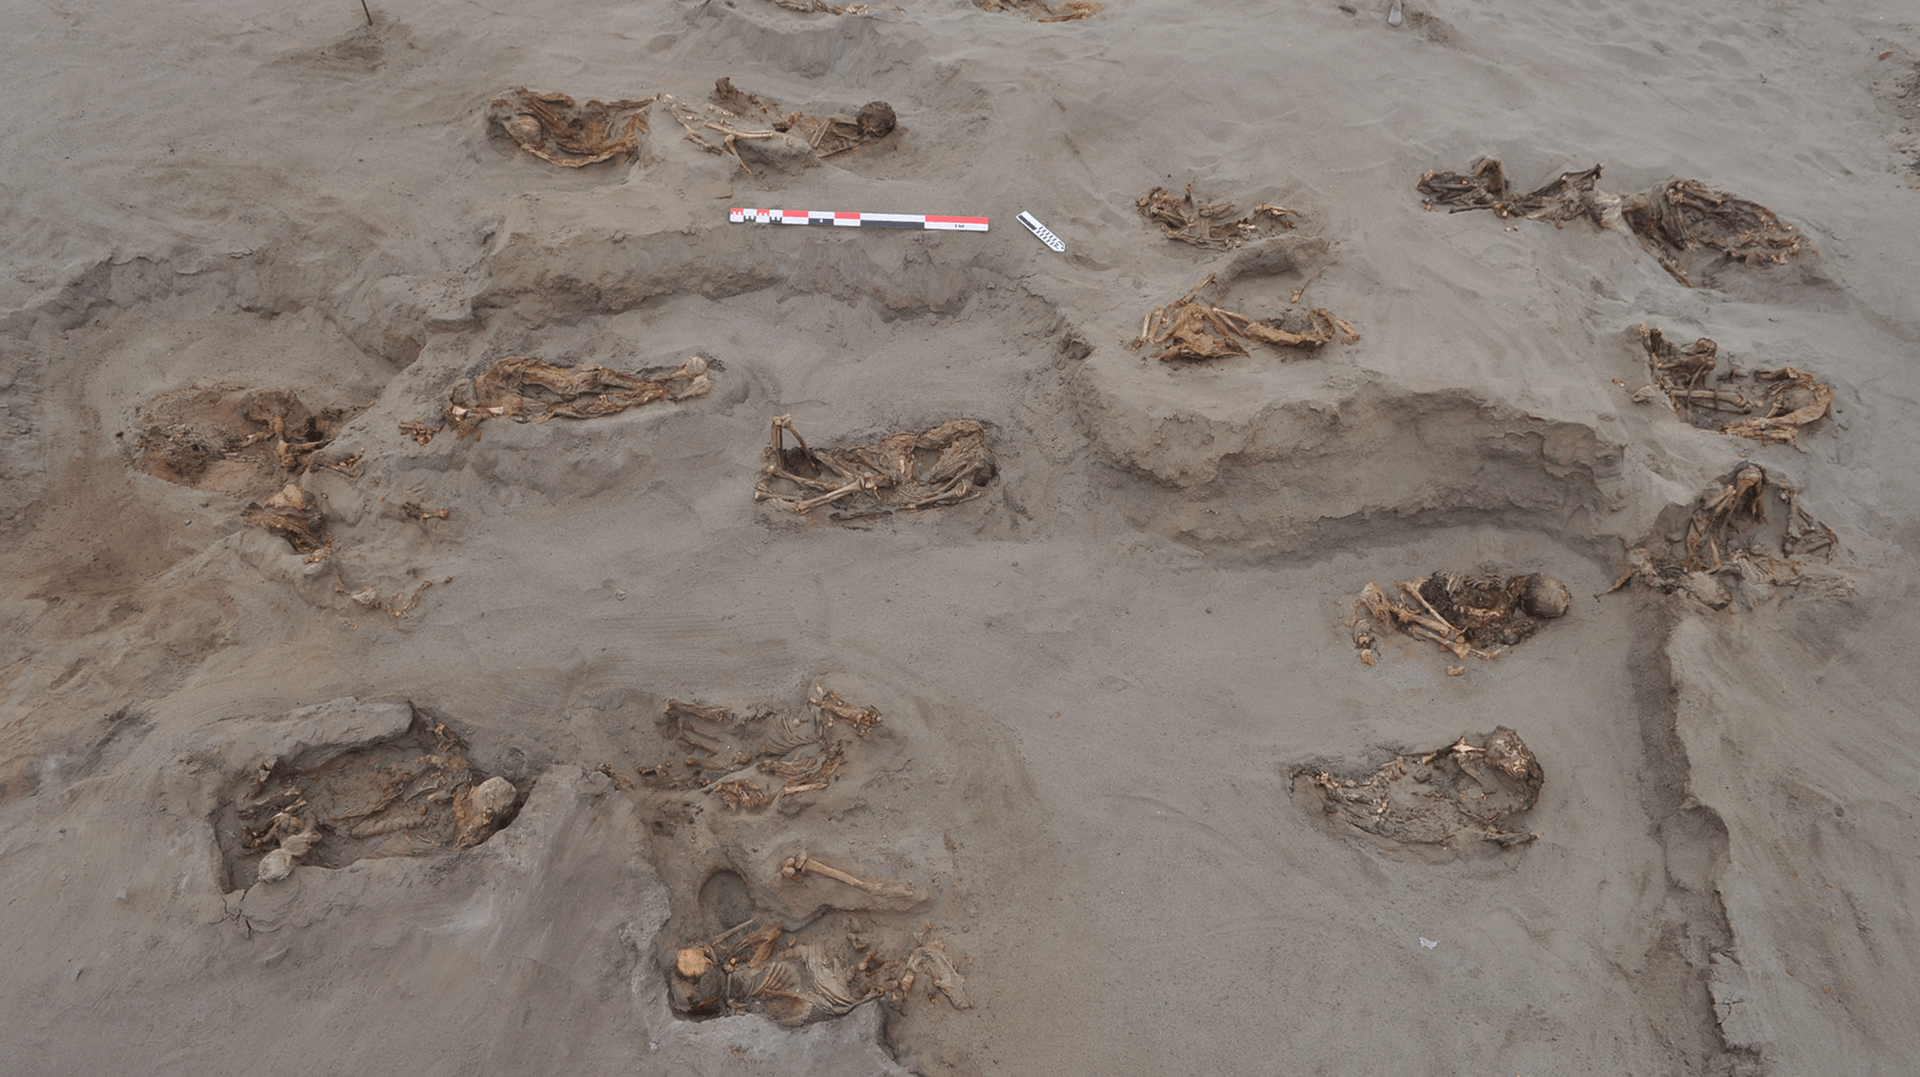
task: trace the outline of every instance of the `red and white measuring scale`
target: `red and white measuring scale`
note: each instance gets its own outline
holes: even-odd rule
[[[973,231],[989,231],[989,217],[976,217],[885,213],[732,208],[728,211],[731,223],[749,223],[801,225],[825,225],[845,227],[875,227]]]

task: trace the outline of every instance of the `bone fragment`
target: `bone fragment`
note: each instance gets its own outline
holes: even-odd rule
[[[780,872],[786,878],[797,881],[807,874],[821,875],[882,897],[910,898],[914,896],[914,888],[910,882],[872,882],[824,864],[812,858],[803,850],[797,856],[786,858]]]

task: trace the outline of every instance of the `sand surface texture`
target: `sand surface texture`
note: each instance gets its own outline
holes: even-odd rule
[[[1103,9],[927,0],[854,7],[744,0],[508,5],[409,0],[327,3],[0,3],[8,122],[0,126],[0,1069],[10,1073],[1297,1074],[1910,1074],[1920,1053],[1920,772],[1915,553],[1920,547],[1920,11],[1903,1],[1408,0],[1232,2],[1108,0]],[[1674,176],[1753,201],[1793,229],[1774,259],[1657,246],[1632,230],[1634,199]],[[1506,214],[1427,205],[1415,182],[1497,156],[1514,196],[1602,163],[1592,192]],[[729,207],[990,216],[987,233],[729,224]],[[1546,573],[1566,586],[1565,616],[1481,614],[1460,585]],[[536,125],[555,93],[605,103],[587,134],[628,145],[604,158]],[[1769,389],[1813,416],[1770,440],[1722,432]],[[1014,221],[1025,209],[1065,242],[1057,254]],[[1651,370],[1640,324],[1681,349]],[[1399,611],[1354,615],[1369,582]]]

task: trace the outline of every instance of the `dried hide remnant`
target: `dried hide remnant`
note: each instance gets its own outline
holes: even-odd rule
[[[1534,807],[1544,780],[1542,767],[1515,731],[1502,726],[1483,736],[1463,736],[1450,746],[1429,752],[1398,754],[1369,771],[1341,773],[1322,766],[1300,766],[1293,771],[1293,790],[1303,806],[1316,804],[1327,818],[1342,820],[1358,830],[1404,845],[1438,846],[1452,851],[1481,841],[1507,847],[1531,842],[1536,835],[1507,829],[1509,819]]]
[[[1426,196],[1428,210],[1437,205],[1448,207],[1451,213],[1488,208],[1501,218],[1516,216],[1559,223],[1585,216],[1601,223],[1602,198],[1594,189],[1603,167],[1598,164],[1587,170],[1564,173],[1539,188],[1518,197],[1512,196],[1499,158],[1483,157],[1470,164],[1467,174],[1429,170],[1416,182],[1416,189]]]
[[[881,720],[880,712],[870,707],[854,707],[836,692],[815,685],[803,715],[763,708],[740,714],[726,708],[670,700],[661,719],[667,740],[683,747],[685,774],[665,777],[668,788],[696,789],[714,796],[734,811],[762,811],[783,800],[828,788],[847,759],[848,746],[869,733]]]
[[[1799,254],[1804,243],[1802,235],[1767,208],[1696,181],[1670,177],[1642,194],[1623,195],[1620,205],[1621,216],[1632,230],[1650,242],[1673,251],[1685,251],[1704,246],[1718,250],[1729,260],[1737,260],[1749,266],[1784,264]],[[1668,266],[1683,283],[1689,283],[1685,275]]]
[[[1767,384],[1762,403],[1767,413],[1726,423],[1721,430],[1726,433],[1761,441],[1796,443],[1800,428],[1826,417],[1831,409],[1833,388],[1790,365],[1776,370],[1754,370],[1751,377]]]
[[[873,443],[813,450],[793,425],[790,415],[773,419],[767,462],[753,496],[802,516],[823,505],[848,501],[831,515],[839,520],[900,510],[917,510],[954,505],[980,495],[998,474],[984,425],[974,420],[954,419],[918,432],[896,433]],[[797,445],[784,445],[789,432]]]
[[[578,104],[569,95],[536,93],[519,86],[491,102],[486,121],[531,154],[563,167],[578,168],[622,155],[638,156],[640,138],[648,129],[645,109],[660,97],[606,102],[591,100]]]
[[[242,512],[242,521],[263,528],[286,539],[295,551],[304,554],[313,554],[331,544],[324,517],[315,499],[294,484],[288,484],[261,504],[252,502]]]
[[[1148,345],[1158,348],[1153,357],[1163,361],[1212,359],[1233,355],[1248,355],[1248,341],[1282,347],[1317,349],[1338,338],[1350,344],[1359,338],[1352,326],[1321,307],[1259,322],[1195,297],[1215,279],[1211,273],[1186,295],[1166,306],[1153,308],[1144,318],[1140,335],[1131,343],[1135,349]]]
[[[1508,577],[1437,571],[1428,577],[1399,583],[1392,594],[1370,581],[1353,604],[1349,621],[1362,661],[1371,666],[1377,659],[1377,632],[1391,627],[1417,639],[1432,641],[1459,657],[1491,658],[1534,634],[1544,621],[1562,618],[1570,609],[1570,593],[1558,580],[1540,573]]]
[[[251,862],[257,878],[267,881],[300,862],[335,868],[362,859],[443,851],[476,845],[510,821],[520,794],[505,777],[481,775],[465,757],[463,745],[444,725],[416,718],[412,729],[399,737],[348,750],[312,767],[297,769],[269,758],[232,796],[218,831],[231,873],[237,883]],[[286,853],[284,857],[261,856],[268,849]]]
[[[1629,569],[1606,593],[1621,589],[1635,580],[1667,593],[1684,592],[1717,609],[1731,604],[1732,594],[1716,576],[1752,583],[1799,585],[1808,578],[1799,557],[1821,554],[1829,563],[1838,545],[1837,534],[1802,507],[1797,490],[1773,480],[1762,466],[1748,463],[1704,493],[1687,519],[1683,538],[1677,541],[1655,537],[1627,551]],[[1769,501],[1779,501],[1785,511],[1771,517],[1766,509]]]
[[[1101,11],[1104,6],[1097,0],[1066,0],[1057,7],[1050,6],[1042,0],[974,0],[975,5],[989,12],[1010,11],[1022,13],[1038,22],[1053,23],[1089,18]]]
[[[1233,219],[1236,206],[1230,202],[1196,202],[1190,183],[1181,197],[1157,185],[1135,202],[1140,214],[1149,221],[1160,226],[1167,238],[1199,247],[1222,250],[1294,228],[1296,212],[1285,207],[1261,202],[1250,215]]]
[[[1661,330],[1642,324],[1635,327],[1644,345],[1653,389],[1666,396],[1676,413],[1696,425],[1759,441],[1796,443],[1801,429],[1828,416],[1834,396],[1832,387],[1789,365],[1778,370],[1758,369],[1745,373],[1729,370],[1711,385],[1719,349],[1713,340],[1703,337],[1683,349],[1667,339]],[[1656,396],[1643,389],[1635,394],[1636,401],[1652,400]],[[1730,413],[1747,417],[1736,419],[1722,419]]]
[[[681,400],[706,394],[712,390],[705,359],[694,355],[673,371],[654,375],[622,373],[603,366],[561,367],[530,357],[503,357],[473,379],[458,379],[448,388],[445,418],[459,437],[479,437],[479,425],[488,419],[504,417],[541,424],[554,417],[586,418],[609,415],[661,400]],[[539,396],[529,395],[532,389],[545,390]]]
[[[783,108],[776,100],[737,88],[728,77],[718,79],[705,117],[675,100],[668,107],[687,134],[683,137],[711,153],[733,155],[745,171],[753,171],[740,157],[739,140],[770,140],[788,134],[805,142],[817,159],[826,159],[888,136],[898,127],[894,109],[885,101],[872,101],[860,107],[853,117],[818,115]],[[713,132],[720,140],[711,140],[704,132]],[[737,124],[752,125],[744,129]]]

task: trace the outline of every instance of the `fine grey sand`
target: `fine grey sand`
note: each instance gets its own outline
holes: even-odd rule
[[[412,0],[326,3],[2,3],[0,53],[10,88],[0,166],[0,1070],[9,1073],[1296,1074],[1912,1074],[1920,1053],[1920,768],[1915,557],[1920,535],[1920,13],[1909,2],[1418,0],[1390,27],[1386,0],[1110,0],[1094,17],[1058,22],[946,0],[803,12],[765,0],[499,5]],[[1600,191],[1631,195],[1677,175],[1754,200],[1797,228],[1805,249],[1779,266],[1689,257],[1690,288],[1622,230],[1425,207],[1416,179],[1496,155],[1519,192],[1601,162]],[[837,520],[755,500],[772,420],[785,414],[817,449],[968,419],[983,423],[998,471],[982,493],[950,506]],[[1430,756],[1504,726],[1524,738],[1544,777],[1510,844],[1350,825],[1321,802],[1392,759]],[[852,1012],[804,1024],[680,1012],[675,956],[750,918],[876,970]],[[838,723],[839,773],[766,807],[728,807],[676,725],[668,701],[806,717],[816,684],[882,716],[863,736]],[[1557,576],[1572,610],[1492,660],[1385,631],[1363,665],[1348,621],[1356,594],[1444,570]],[[1731,437],[1631,395],[1649,381],[1639,324],[1718,342],[1722,371],[1796,367],[1833,388],[1832,411],[1788,444]],[[603,416],[443,428],[451,386],[507,356],[660,375],[702,358],[709,388]],[[1633,550],[1683,542],[1694,506],[1753,463],[1766,469],[1768,526],[1788,520],[1787,488],[1839,541],[1765,577],[1759,543],[1708,579],[1628,582]],[[1144,317],[1212,275],[1212,301],[1258,318],[1325,307],[1359,339],[1171,364],[1132,344]],[[520,86],[589,100],[652,98],[637,153],[571,170],[521,152],[486,120],[491,101]],[[720,79],[820,116],[888,101],[899,128],[828,159],[749,138],[740,161],[682,138]],[[1293,210],[1294,229],[1229,251],[1172,243],[1134,209],[1150,187]],[[336,818],[281,881],[258,881],[271,812],[315,813],[327,775],[365,781],[380,758],[405,792],[372,815]],[[328,442],[288,471],[267,440],[193,458],[166,456],[265,400],[289,390]],[[729,224],[729,207],[990,216],[987,233]],[[326,527],[319,555],[252,523],[290,483]],[[448,814],[487,776],[513,783],[513,808],[463,847]],[[968,1006],[900,974],[931,943],[963,978]],[[780,873],[801,852],[893,891]],[[1014,221],[1026,209],[1065,241],[1057,255]]]

